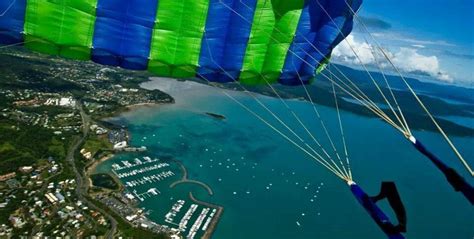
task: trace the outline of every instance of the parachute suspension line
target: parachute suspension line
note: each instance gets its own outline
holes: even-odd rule
[[[289,131],[305,146],[315,154],[315,155],[308,152],[308,151],[298,144],[297,143],[298,148],[303,149],[303,152],[310,155],[313,159],[317,159],[317,162],[323,165],[334,173],[342,179],[346,180],[346,177],[339,168],[335,168],[328,162],[316,151],[308,144],[290,127],[282,120],[270,109],[255,96],[249,91],[239,82],[235,81],[236,84],[240,86],[243,91],[252,98],[263,108],[269,113],[282,125]],[[243,107],[248,111],[258,117],[257,118],[261,120],[268,126],[275,130],[277,128],[272,125],[265,120],[259,115],[254,112],[247,107]],[[208,48],[209,53],[212,62],[218,66],[224,73],[230,77],[232,77],[226,70],[215,61],[209,46]],[[206,77],[198,73],[197,73],[200,77],[204,79],[210,84],[213,84]],[[287,141],[290,137],[286,135],[278,129],[277,133],[282,134]],[[206,35],[205,38],[206,44],[209,44],[208,40]],[[238,101],[234,97],[230,97],[234,101]],[[291,143],[295,144],[294,140],[290,140]],[[227,93],[223,91],[225,95],[229,97]],[[242,107],[243,103],[238,102]]]
[[[350,82],[355,89],[355,90],[350,86],[348,85],[337,76],[333,74],[340,82],[364,100],[364,101],[359,102],[369,108],[369,106],[372,106],[374,110],[378,111],[381,118],[390,123],[391,120],[377,105],[358,88],[356,84],[354,84],[338,67],[334,67],[339,71],[339,73],[343,75],[346,80]],[[321,51],[317,48],[303,35],[302,36],[305,40],[307,42],[317,51],[322,55]],[[311,65],[306,61],[297,55],[295,55],[296,57],[300,59],[306,64],[312,68],[316,68],[315,67]],[[306,52],[306,50],[300,47],[299,48],[315,61],[316,59]],[[290,52],[294,54],[290,49],[289,52]],[[395,126],[395,128],[399,128],[400,127]],[[391,124],[395,124],[392,121]],[[325,75],[324,73],[323,76]]]
[[[32,40],[20,42],[15,43],[7,45],[4,45],[0,46],[0,49],[10,48],[11,47],[18,46],[23,44],[32,42],[37,41],[39,40],[37,39],[32,39]]]
[[[17,0],[12,0],[12,1],[8,7],[0,14],[0,17],[2,17],[11,9],[12,9],[13,6]]]
[[[381,116],[380,117],[386,121],[389,121],[395,124],[391,118],[372,100],[351,80],[344,73],[338,69],[337,69],[352,86],[359,92],[358,96],[363,98],[366,103],[365,106],[367,107],[371,107],[375,110],[379,112]],[[404,125],[400,120],[398,116],[393,109],[393,108],[386,98],[387,97],[383,96],[384,99],[387,104],[397,119],[399,124],[397,124],[398,127],[404,131],[405,131],[405,129]],[[381,93],[381,90],[378,85],[378,84],[374,82],[374,83]],[[341,82],[347,87],[347,84],[342,81]],[[329,74],[334,75],[334,72]]]
[[[366,95],[366,99],[362,98],[356,97],[353,92],[354,90],[356,95],[359,93],[349,86],[347,87],[352,91],[346,90],[346,89],[338,83],[332,80],[324,74],[322,74],[325,78],[332,82],[346,93],[348,94],[357,100],[362,104],[367,106],[368,109],[391,125],[396,129],[403,133],[405,132],[386,115],[383,111],[381,111],[379,107],[374,104],[376,103],[371,102],[369,98]],[[249,20],[244,17],[233,9],[221,1],[219,2],[249,24],[253,24]],[[290,48],[288,51],[310,67],[315,68],[315,67],[299,56],[294,52]],[[346,75],[346,79],[354,85],[356,89],[363,94],[363,93]],[[366,105],[368,101],[372,103],[372,107]],[[341,82],[347,86],[345,82],[339,79],[339,77],[335,76]],[[268,35],[277,42],[279,40],[274,39],[269,33]],[[309,54],[303,49],[303,50],[307,55],[311,55]],[[316,47],[312,43],[311,45],[315,48]],[[320,51],[316,48],[316,50]],[[275,30],[279,31],[278,29]]]
[[[335,148],[334,144],[329,134],[326,127],[325,127],[324,123],[321,119],[315,105],[311,99],[311,97],[308,92],[303,82],[299,76],[299,78],[313,106],[314,111],[315,109],[316,114],[320,120],[326,133],[326,134],[331,142],[334,150]],[[245,21],[250,24],[252,24],[250,21],[243,16],[237,12],[231,7],[221,1],[220,2],[221,4],[230,10]],[[289,52],[294,55],[310,67],[315,68],[314,66],[309,63],[304,59],[303,59],[292,51],[291,49],[288,49]],[[275,41],[278,42],[278,40],[273,37],[269,34],[267,33],[268,36]],[[311,57],[312,56],[305,51],[307,50],[302,49],[305,53]],[[339,159],[340,159],[340,157],[336,149],[335,152]],[[275,30],[281,33],[283,33],[278,29],[273,29]],[[365,104],[362,100],[361,103],[365,105]],[[340,87],[339,83],[338,86]]]
[[[338,81],[350,90],[358,97],[362,100],[363,100],[362,104],[367,107],[375,110],[380,113],[378,114],[385,115],[385,113],[358,87],[353,81],[348,78],[346,74],[344,74],[335,64],[334,67],[346,80],[347,81],[352,85],[348,85],[344,80],[342,80],[338,77],[333,72],[329,72],[331,77],[335,77]],[[328,79],[333,82],[334,80],[331,78]],[[327,77],[326,75],[322,73],[323,75]]]
[[[350,165],[348,151],[345,136],[341,117],[335,88],[334,83],[332,83],[332,89],[334,97],[335,106],[336,106],[337,115],[339,126],[341,137],[344,149],[344,151],[346,162],[346,167],[347,165],[349,179],[352,181],[352,173]],[[331,71],[330,66],[328,66],[328,70]]]
[[[398,125],[379,108],[378,106],[365,96],[365,94],[362,95],[355,90],[345,82],[339,78],[337,76],[336,79],[340,82],[338,83],[323,73],[320,74],[323,76],[331,82],[333,83],[346,93],[355,99],[360,103],[382,119],[391,125],[396,129],[404,133],[404,130]],[[355,85],[348,77],[347,79],[350,83]],[[330,73],[330,76],[336,76],[332,73]],[[346,88],[343,87],[345,86]]]
[[[349,89],[356,95],[365,101],[363,102],[359,102],[361,103],[365,106],[369,108],[369,107],[373,107],[376,110],[382,114],[386,114],[361,90],[346,74],[344,74],[335,64],[334,67],[342,76],[345,80],[349,82],[352,86],[349,85],[342,80],[338,76],[331,72],[329,73],[337,79],[345,86]],[[303,35],[301,35],[308,44],[315,50],[320,54],[323,55],[321,51],[311,42]],[[316,60],[304,50],[302,51],[306,53],[306,54],[314,60]],[[325,76],[324,72],[320,73],[324,76]],[[312,66],[310,67],[314,68],[316,67]],[[307,62],[304,63],[308,64]]]
[[[375,114],[401,132],[404,133],[405,131],[390,118],[385,112],[381,110],[379,106],[378,106],[351,80],[336,66],[334,66],[339,73],[343,75],[343,77],[354,87],[352,87],[335,75],[334,73],[330,72],[330,76],[334,76],[343,86],[337,83],[332,79],[328,77],[323,73],[321,73],[325,78],[334,83],[345,92],[354,98],[360,103],[366,107]],[[348,90],[343,87],[344,85]]]
[[[220,88],[221,93],[222,93],[237,104],[261,121],[271,129],[277,133],[281,136],[286,140],[295,146],[316,161],[327,169],[341,179],[347,181],[346,176],[342,175],[339,171],[335,169],[326,161],[321,157],[317,155],[316,156],[311,153],[288,136],[257,113],[249,108],[234,97],[229,94],[223,89]],[[209,84],[213,83],[203,75],[196,73],[199,77],[203,79]],[[189,66],[185,66],[188,67],[192,68]],[[227,72],[224,73],[228,74]]]
[[[422,108],[429,117],[438,130],[442,135],[454,152],[468,172],[474,177],[474,172],[470,166],[453,143],[434,117],[428,109],[405,78],[398,67],[394,64],[390,57],[375,38],[370,32],[364,22],[360,20],[356,14],[354,14],[365,30],[375,43],[378,49],[380,50],[384,57],[390,64],[400,77],[411,93]],[[408,139],[411,135],[405,135]],[[354,9],[350,8],[353,13],[354,13]]]
[[[277,116],[267,107],[244,87],[240,82],[236,81],[236,82],[244,91],[245,92],[255,100],[257,101],[257,103],[267,111],[284,126],[294,135],[308,148],[316,155],[327,164],[326,167],[330,167],[335,171],[337,171],[340,175],[344,175],[344,178],[348,178],[342,173],[342,170],[338,168],[334,169],[323,157],[310,146],[288,126]],[[211,61],[219,67],[223,72],[230,77],[233,77],[215,61],[212,55],[212,52],[209,50],[209,53],[211,57]],[[307,128],[296,114],[294,114],[294,115],[300,124],[307,130]],[[206,44],[208,44],[208,40],[206,36],[205,38]],[[336,166],[337,168],[337,164],[333,164]],[[262,74],[262,79],[264,79]],[[200,76],[204,78],[206,77],[202,76]],[[309,135],[313,137],[315,136]]]
[[[364,37],[364,38],[367,44],[370,48],[372,54],[376,63],[378,70],[381,72],[386,85],[389,90],[390,93],[395,105],[396,106],[400,116],[402,123],[403,121],[404,128],[409,135],[411,135],[411,131],[407,121],[401,108],[396,97],[392,88],[388,80],[381,64],[377,58],[375,50],[373,48],[368,42],[365,36]],[[397,114],[396,115],[398,118]]]
[[[386,115],[368,96],[351,80],[336,66],[333,67],[345,78],[345,80],[349,82],[352,86],[348,85],[343,81],[336,75],[334,73],[330,72],[332,76],[336,77],[341,83],[349,89],[356,95],[365,101],[361,102],[359,102],[368,108],[371,107],[378,112],[383,115]],[[320,54],[323,55],[321,51],[311,42],[303,35],[301,35],[308,44],[315,50]],[[299,47],[304,52],[310,57],[314,60],[316,60],[307,52],[303,48]],[[380,117],[387,121],[388,120],[390,120],[389,117],[381,116]],[[308,63],[307,62],[303,60],[298,56],[295,56],[305,62],[307,65]],[[320,73],[324,76],[326,75],[322,73]],[[310,67],[315,68],[314,66],[310,66]]]
[[[358,100],[361,104],[365,105],[369,105],[368,109],[370,110],[391,125],[396,129],[403,133],[405,133],[403,129],[392,121],[382,110],[366,96],[361,98],[354,96],[354,91],[356,95],[358,95],[357,90],[364,95],[362,91],[346,76],[346,79],[353,85],[356,90],[348,86],[348,87],[353,93],[343,87],[339,84],[332,80],[334,84],[353,97]],[[250,24],[252,23],[230,7],[225,4],[221,2],[225,7],[229,9],[245,21]],[[287,51],[294,55],[310,67],[315,68],[315,67],[302,58],[296,54],[290,49]],[[344,83],[347,87],[347,84],[336,76],[334,77],[338,78],[343,85]],[[331,79],[324,74],[323,75],[327,79],[331,81]],[[279,41],[275,39],[269,34],[271,39],[273,39],[278,42]],[[310,55],[304,49],[303,51],[308,55]],[[315,46],[311,44],[314,48]],[[316,50],[320,51],[316,48]]]
[[[402,129],[397,125],[389,118],[386,118],[386,115],[385,115],[376,110],[378,109],[367,105],[366,106],[366,102],[359,98],[335,81],[328,80],[330,81],[337,86],[347,94],[355,99],[360,103],[365,106],[372,112],[384,120],[402,133],[404,133],[403,129]],[[323,76],[327,79],[329,79],[330,78],[323,74]]]
[[[340,169],[338,165],[327,152],[321,144],[309,130],[299,117],[294,111],[283,99],[273,86],[265,79],[263,78],[264,80],[274,93],[280,100],[287,109],[289,111],[290,111],[295,118],[300,124],[307,133],[320,148],[323,152],[329,159],[334,166],[339,170],[347,177],[349,177],[349,175],[346,169],[343,164],[341,164],[342,168],[342,170]],[[334,149],[334,151],[338,158],[340,159],[339,155],[336,149]],[[322,120],[321,121],[325,130],[327,131],[326,126],[325,128],[324,124]],[[327,136],[328,136],[330,141],[332,142],[332,140],[327,132]]]
[[[300,36],[304,38],[307,43],[308,43],[316,50],[322,55],[321,51],[317,48],[314,45],[314,44],[309,41],[304,35],[300,34]],[[365,95],[349,78],[336,67],[336,68],[340,73],[344,75],[345,78],[353,84],[356,88],[361,93],[365,96]],[[301,50],[312,59],[316,61],[317,61],[314,57],[309,54],[305,49],[299,46],[297,47]],[[290,52],[294,54],[295,56],[303,61],[311,67],[314,68],[316,68],[310,64],[306,61],[297,55],[295,54],[290,50]],[[249,23],[251,22],[249,21],[242,16],[236,12],[234,10],[234,13],[238,15]],[[252,9],[241,0],[239,1],[249,9]],[[373,103],[366,95],[367,100],[371,102],[372,102],[372,104],[376,106],[375,103]],[[222,4],[233,11],[233,9],[228,7],[227,5],[221,2]],[[281,33],[283,33],[278,29],[274,29],[276,30]],[[298,30],[296,30],[296,35],[298,34]],[[304,83],[300,80],[304,87]],[[340,77],[335,76],[338,78]]]
[[[325,149],[309,130],[306,126],[294,111],[283,99],[274,87],[271,85],[260,71],[257,72],[260,76],[271,89],[273,92],[279,99],[286,108],[295,118],[300,124],[307,133],[330,160],[333,165],[342,173],[348,177],[349,175],[343,164],[341,164],[342,170],[340,169],[338,165],[327,152]],[[339,160],[341,161],[339,154],[335,147],[332,139],[323,121],[320,116],[318,111],[313,103],[313,107],[325,133],[331,144],[333,151]],[[263,12],[261,12],[257,25],[257,30],[260,25],[261,20]],[[269,37],[277,43],[280,43],[272,35],[268,34]],[[249,59],[255,68],[255,63],[254,58]],[[296,15],[294,15],[291,21],[293,21]],[[306,91],[306,85],[302,84]],[[278,31],[282,33],[279,29],[273,29]],[[301,78],[299,79],[302,83]]]
[[[398,130],[404,133],[403,129],[401,127],[394,123],[392,119],[386,115],[387,114],[383,111],[351,80],[334,64],[334,68],[352,85],[349,85],[338,77],[334,73],[330,72],[330,76],[334,76],[343,86],[337,83],[332,79],[328,77],[323,73],[321,73],[325,78],[334,83],[345,92],[352,96],[354,98],[360,103],[366,107],[375,114],[390,124]],[[344,85],[347,89],[343,88]]]
[[[329,159],[334,166],[344,175],[348,178],[349,174],[343,164],[341,164],[342,170],[340,169],[338,165],[327,152],[318,140],[314,136],[309,130],[300,118],[295,112],[283,99],[277,91],[264,76],[260,71],[257,71],[260,76],[270,88],[273,92],[279,99],[286,108],[289,111],[302,127],[305,131],[322,151]],[[333,150],[339,161],[342,161],[337,150],[329,133],[314,104],[313,103],[313,107],[324,130],[332,146]],[[250,58],[250,61],[255,68],[255,63],[254,58]],[[268,34],[269,37],[276,42],[279,43],[272,35]],[[261,22],[262,16],[262,12],[258,18],[258,22]],[[236,83],[246,90],[245,87],[240,84],[240,82]],[[313,148],[309,148],[315,153],[317,153]],[[233,8],[229,8],[231,11],[236,12]],[[302,84],[306,91],[306,85]],[[278,29],[273,29],[278,31],[281,33]],[[296,17],[294,16],[291,18],[293,19]],[[244,18],[247,22],[249,20]],[[261,25],[257,24],[257,27]],[[299,80],[303,83],[301,79]]]
[[[63,1],[62,7],[62,11],[60,23],[59,33],[57,37],[57,41],[55,42],[61,42],[64,27],[63,27],[65,18],[64,20],[66,13],[65,15],[66,9],[66,5]],[[71,30],[72,32],[72,29]]]
[[[308,98],[309,99],[316,116],[318,119],[324,131],[331,144],[334,151],[338,158],[341,165],[349,179],[351,179],[350,172],[350,170],[346,170],[346,169],[342,161],[330,135],[326,127],[324,122],[321,117],[315,103],[314,103],[312,98],[308,91],[306,86],[302,80],[302,79],[298,71],[296,71],[298,78],[300,81]],[[294,62],[291,63],[294,65]],[[331,157],[331,161],[333,161]]]
[[[249,9],[252,10],[252,8],[246,4],[245,3],[244,1],[240,0],[239,1],[239,2]],[[219,1],[222,2],[222,0]]]
[[[379,85],[373,77],[371,73],[369,71],[367,67],[364,63],[360,57],[352,44],[348,41],[346,37],[347,37],[337,25],[337,24],[328,12],[321,4],[318,0],[315,0],[320,7],[327,16],[336,27],[339,32],[344,38],[344,40],[350,48],[354,55],[360,63],[377,89],[380,94],[383,98],[386,103],[389,107],[390,109],[397,118],[399,121],[400,125],[404,125],[403,124],[395,112],[395,111],[392,106],[392,105],[385,95],[381,89]],[[346,2],[348,6],[352,11],[353,13],[352,7]]]
[[[252,22],[247,19],[243,16],[237,12],[231,7],[224,3],[220,0],[219,3],[220,3],[224,6],[242,19],[249,24],[252,24]],[[309,63],[304,59],[299,56],[294,52],[290,49],[288,49],[288,53],[289,52],[299,59],[304,63],[315,70],[316,67]],[[317,60],[309,54],[304,48],[300,47],[297,47],[301,50],[307,55],[310,57],[314,60]],[[305,38],[307,42],[321,54],[321,53],[310,41]],[[269,34],[267,32],[267,35],[271,38],[277,42],[278,42],[278,40],[274,38]],[[281,33],[283,33],[278,29],[273,29]],[[250,8],[248,5],[244,4],[246,7],[250,9]],[[297,30],[295,35],[297,35],[298,31]],[[363,92],[359,90],[362,94]],[[241,3],[243,3],[242,0]]]
[[[250,109],[246,106],[223,90],[222,91],[224,95],[225,95],[235,102],[264,123],[273,130],[279,134],[283,137],[288,141],[297,147],[305,153],[325,167],[337,176],[342,179],[346,181],[347,181],[347,178],[341,174],[341,173],[329,166],[324,163],[326,161],[322,161],[318,158],[313,155],[286,135],[260,116],[255,112]],[[203,78],[207,80],[205,77]]]

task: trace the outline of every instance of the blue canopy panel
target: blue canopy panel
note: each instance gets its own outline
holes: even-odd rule
[[[256,6],[256,0],[247,0],[243,1],[231,0],[210,0],[205,32],[202,40],[200,57],[199,62],[198,75],[211,81],[220,82],[227,82],[234,81],[239,78],[240,73],[243,63],[249,37],[251,30],[253,18]]]
[[[19,43],[23,42],[23,35],[22,33],[24,29],[24,20],[26,8],[26,0],[0,0],[0,44],[12,44]]]
[[[152,33],[157,11],[158,0],[99,0],[97,7],[97,15],[93,41],[92,60],[100,64],[118,66],[128,69],[137,70],[143,70],[147,69]]]
[[[306,4],[301,17],[296,35],[288,53],[280,80],[280,84],[295,85],[301,84],[301,81],[308,84],[315,75],[315,71],[331,53],[334,47],[338,44],[351,32],[353,23],[353,17],[352,10],[347,6],[350,5],[356,12],[363,1],[360,0],[307,0]]]
[[[320,8],[314,9],[310,12],[310,0],[307,0],[301,14],[295,36],[287,54],[282,72],[279,81],[281,84],[288,85],[300,85],[302,80],[304,83],[308,83],[310,79],[304,77],[299,74],[299,71],[306,57],[307,53],[314,49],[310,43],[314,42],[316,38],[316,32],[311,31],[311,18],[313,18],[314,22],[319,22],[318,19],[321,19],[323,13]],[[313,16],[309,15],[311,14],[316,14]]]
[[[349,9],[349,10],[344,17],[345,20],[341,29],[342,34],[339,34],[337,38],[333,41],[331,48],[332,49],[333,49],[348,36],[352,32],[353,28],[353,19],[354,17],[352,11],[357,12],[357,11],[360,7],[362,3],[362,0],[346,0],[349,4],[350,2],[351,9]],[[337,20],[341,21],[341,18]]]

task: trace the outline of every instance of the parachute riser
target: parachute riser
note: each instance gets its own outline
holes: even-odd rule
[[[397,227],[391,222],[389,218],[377,205],[359,185],[352,181],[347,181],[347,185],[348,184],[353,195],[370,216],[387,236],[387,238],[392,239],[402,239],[406,238],[399,232],[395,231]]]
[[[474,205],[474,188],[455,170],[444,163],[435,155],[431,152],[418,140],[414,136],[410,136],[408,139],[418,151],[428,158],[445,176],[448,181],[456,192],[461,192],[472,205]]]

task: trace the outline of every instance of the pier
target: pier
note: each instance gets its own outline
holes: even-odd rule
[[[144,200],[153,196],[156,196],[162,193],[157,189],[155,188],[150,188],[145,192],[139,193],[135,190],[132,191],[132,195],[136,198],[138,198],[141,202],[146,201]]]
[[[215,205],[210,203],[197,200],[193,195],[192,192],[189,192],[189,197],[194,203],[207,207],[212,208],[218,210],[207,227],[204,234],[201,238],[204,239],[210,239],[219,221],[224,209],[222,206]]]
[[[131,188],[141,185],[144,185],[153,183],[161,181],[169,177],[171,177],[175,175],[172,171],[165,171],[160,173],[149,176],[144,176],[139,179],[137,179],[130,181],[125,182],[126,185]]]
[[[133,164],[126,160],[122,161],[121,160],[122,165],[120,165],[116,163],[112,164],[112,167],[113,171],[117,171],[125,169],[129,169],[135,167],[160,161],[159,159],[152,159],[149,157],[143,157],[143,160],[145,161],[142,161],[137,158],[134,159],[134,163]]]

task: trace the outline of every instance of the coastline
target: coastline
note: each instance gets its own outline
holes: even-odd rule
[[[107,124],[107,128],[111,128],[110,126],[119,128],[124,129],[127,135],[127,144],[129,144],[130,134],[128,127],[125,127],[121,125],[118,125],[114,123],[109,121],[108,119],[116,117],[125,112],[141,107],[145,106],[155,105],[155,103],[146,103],[142,104],[136,104],[125,106],[124,107],[125,110],[122,109],[117,111],[113,113],[113,116],[100,118],[98,121],[102,123],[106,123]],[[92,175],[95,171],[98,165],[104,162],[113,158],[117,153],[115,150],[114,153],[112,153],[97,160],[93,160],[93,162],[87,165],[86,164],[85,172],[90,182],[90,175]]]
[[[102,117],[100,117],[99,121],[110,123],[108,124],[116,125],[106,120],[108,119],[120,116],[121,114],[125,113],[144,107],[158,107],[162,105],[169,104],[174,104],[175,102],[173,98],[173,101],[164,103],[165,102],[159,102],[149,103],[151,102],[141,103],[131,104],[122,106],[118,109],[113,112],[109,115],[106,115]]]
[[[127,151],[124,151],[112,149],[100,148],[109,152],[106,155],[88,162],[83,169],[87,187],[87,195],[96,199],[100,194],[99,198],[102,197],[109,198],[116,194],[121,195],[126,188],[125,186],[115,174],[111,172],[105,172],[105,174],[109,175],[119,188],[115,189],[110,189],[94,185],[91,176],[96,173],[96,170],[99,165],[113,158],[119,154],[128,153]],[[99,116],[94,121],[108,130],[115,129],[120,129],[125,131],[127,145],[130,145],[131,134],[127,125],[120,125],[113,122],[110,119],[117,117],[125,113],[136,110],[143,107],[158,107],[158,105],[175,103],[174,98],[168,96],[172,99],[171,102],[155,102],[151,103],[149,102],[126,105],[122,106],[106,115]],[[130,223],[123,215],[117,214],[127,224],[138,230],[138,231],[142,230],[159,237],[169,233],[165,231],[161,231],[161,229],[152,228],[146,229]],[[143,209],[136,204],[128,204],[127,207],[135,212],[139,212]],[[154,225],[158,225],[144,215],[142,215],[142,221],[149,222]],[[107,206],[108,210],[111,210],[117,213],[114,208]],[[169,238],[167,235],[162,238]],[[107,139],[110,144],[111,142]]]
[[[111,116],[101,118],[100,121],[104,122],[112,128],[119,128],[125,130],[127,137],[127,143],[129,144],[132,136],[127,125],[121,125],[109,120],[122,114],[145,107],[159,107],[162,103],[139,103],[137,104],[127,105],[114,112]],[[204,233],[202,238],[210,238],[214,232],[221,218],[224,207],[217,205],[201,201],[197,199],[189,192],[188,198],[195,203],[202,206],[216,209],[217,213],[213,218],[210,225]],[[86,168],[86,174],[91,188],[95,187],[92,182],[90,176],[94,174],[99,165],[113,158],[117,155],[123,153],[129,153],[125,151],[115,151],[90,163]],[[172,189],[176,184],[183,183],[189,183],[201,186],[208,191],[209,195],[213,195],[212,189],[206,184],[196,180],[191,180],[187,179],[187,171],[181,162],[175,162],[179,164],[184,173],[183,178],[170,186]],[[105,193],[109,193],[113,192],[123,193],[126,188],[122,181],[113,173],[109,172],[104,172],[111,176],[115,182],[119,185],[119,189],[113,190],[102,188],[100,189]],[[207,112],[204,113],[207,115],[214,118],[225,119],[225,116],[220,115]],[[138,204],[129,206],[138,210],[141,209]]]
[[[114,154],[110,154],[106,156],[99,159],[100,160],[95,160],[90,164],[86,166],[86,171],[85,169],[86,175],[87,177],[88,175],[88,179],[90,183],[90,186],[93,186],[91,181],[90,179],[90,175],[92,175],[99,164],[108,160],[114,157],[116,155]]]
[[[138,104],[133,104],[125,106],[128,110],[132,110],[143,107],[154,107],[165,104],[172,104],[170,103],[136,103]]]
[[[113,112],[111,116],[101,117],[97,122],[106,123],[108,128],[119,128],[125,130],[127,137],[127,144],[130,144],[131,135],[128,127],[122,125],[118,125],[110,121],[109,119],[120,116],[121,114],[138,109],[144,107],[156,107],[165,104],[171,104],[175,102],[170,103],[140,103],[123,106],[122,108],[114,112]],[[86,166],[87,170],[86,171],[86,175],[89,176],[93,173],[99,164],[108,160],[112,159],[118,153],[122,153],[125,151],[114,151],[114,153],[101,158],[98,160],[94,160],[93,163],[88,166]]]

